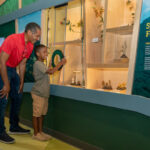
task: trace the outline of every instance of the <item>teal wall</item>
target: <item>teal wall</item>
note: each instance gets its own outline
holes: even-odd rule
[[[59,132],[63,133],[68,136],[75,138],[87,143],[98,147],[103,148],[103,150],[150,150],[150,118],[135,112],[128,111],[115,108],[107,107],[101,105],[78,101],[71,99],[63,98],[61,97],[51,96],[49,103],[49,109],[47,117],[46,117],[44,126]],[[25,93],[23,99],[23,104],[21,110],[21,118],[31,121],[32,117],[32,101],[31,97],[29,93]]]

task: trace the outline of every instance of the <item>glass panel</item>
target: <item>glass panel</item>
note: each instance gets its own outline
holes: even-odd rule
[[[105,27],[110,28],[111,28],[123,26],[133,25],[134,21],[134,18],[136,6],[136,0],[108,0],[107,18],[107,26]]]
[[[53,8],[49,9],[48,10],[48,47],[49,47],[53,46],[54,42],[55,30],[55,9]]]
[[[105,1],[106,0],[85,0],[85,19],[86,21],[85,25],[86,33],[85,31],[86,39],[86,60],[87,64],[97,64],[101,63],[102,59],[101,60],[102,54],[103,36],[104,19]]]
[[[83,22],[81,18],[82,14],[82,9],[81,4],[82,6],[81,0],[75,0],[73,1],[68,3],[68,5],[55,8],[50,8],[48,14],[49,14],[48,21],[48,49],[49,53],[48,60],[48,65],[51,60],[52,55],[55,50],[57,49],[61,50],[64,54],[67,60],[66,64],[61,71],[57,71],[57,72],[50,76],[50,80],[51,84],[60,84],[71,85],[79,87],[81,87],[83,76],[82,78],[83,71],[83,67],[82,69],[83,63],[83,57],[82,40],[83,40],[82,36],[82,32]],[[56,65],[60,60],[56,56],[55,63],[56,61]]]
[[[83,23],[81,19],[81,0],[75,0],[73,1],[68,3],[67,9],[66,30],[66,41],[70,41],[81,40],[82,34],[82,25]]]
[[[82,38],[82,29],[83,25],[82,16],[82,1],[80,0],[74,0],[76,1],[69,2],[67,7],[66,32],[66,40],[65,51],[65,55],[67,59],[67,64],[65,65],[64,72],[64,84],[66,85],[70,85],[78,87],[81,87],[83,76],[83,57]]]
[[[129,59],[130,57],[130,51],[132,35],[133,30],[134,20],[136,5],[136,0],[112,0],[108,0],[107,18],[106,31],[105,41],[104,58],[104,63],[117,63],[115,62],[121,63],[121,59],[120,58],[124,57]]]
[[[135,17],[136,3],[139,1],[133,0],[113,0],[101,1],[99,0],[91,1],[86,0],[86,16],[86,30],[87,28],[86,35],[87,61],[88,65],[87,72],[87,88],[120,93],[126,93],[126,86],[128,75],[128,68],[130,56],[131,48],[131,44],[133,32],[134,18]],[[94,24],[101,15],[104,21],[101,26],[101,32],[103,29],[103,34],[98,34],[98,28],[96,28],[96,24]],[[98,39],[92,37],[98,37],[98,35],[102,35],[102,45],[100,46]],[[94,10],[92,18],[92,11],[88,12],[90,7]],[[104,14],[99,11],[103,7],[104,9]],[[94,8],[92,3],[96,4]],[[105,13],[106,18],[103,17]],[[94,18],[94,14],[96,17]],[[92,21],[89,20],[93,19]],[[97,23],[100,24],[100,22]]]
[[[71,44],[67,44],[66,47],[65,51],[65,55],[67,59],[67,64],[65,66],[64,77],[64,81],[65,85],[81,86],[82,82],[82,48],[81,44],[75,43]]]
[[[62,7],[60,7],[55,9],[55,14],[56,12],[55,16],[56,14],[55,22],[56,20],[55,36],[55,40],[56,44],[58,42],[64,42],[65,40],[65,33],[66,35],[65,31],[65,27],[66,19],[65,21],[66,15],[66,6]]]

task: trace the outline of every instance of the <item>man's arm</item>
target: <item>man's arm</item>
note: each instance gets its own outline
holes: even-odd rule
[[[18,92],[21,93],[23,92],[24,80],[25,73],[26,67],[27,58],[25,58],[20,62],[19,66],[19,70],[20,82],[20,87]]]
[[[0,72],[4,85],[2,89],[0,91],[0,97],[2,98],[6,96],[6,98],[8,98],[8,94],[10,90],[10,84],[8,78],[7,70],[6,63],[9,57],[9,54],[5,53],[7,52],[2,51],[0,55],[0,68],[1,68]]]

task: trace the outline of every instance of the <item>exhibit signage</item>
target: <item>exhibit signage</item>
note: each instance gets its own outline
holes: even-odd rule
[[[142,9],[141,17],[140,22],[140,29],[138,43],[137,53],[136,60],[135,69],[133,85],[132,94],[139,95],[143,96],[148,97],[150,98],[150,1],[148,0],[143,0]]]

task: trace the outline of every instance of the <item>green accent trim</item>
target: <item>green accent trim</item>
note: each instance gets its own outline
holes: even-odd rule
[[[18,0],[6,0],[6,2],[2,5],[0,7],[0,16],[3,16],[13,12],[18,9]]]
[[[101,91],[88,89],[72,87],[70,86],[61,85],[57,85],[51,84],[50,89],[50,91],[51,95],[60,97],[64,97],[69,99],[73,99],[73,100],[85,102],[102,105],[104,106],[117,108],[125,110],[137,112],[147,116],[150,117],[150,110],[149,108],[150,104],[150,100],[147,98],[141,96],[133,95],[128,95],[116,93],[108,92]],[[32,88],[33,84],[34,83],[26,83],[25,82],[23,91],[26,92],[30,92]]]
[[[3,24],[16,19],[21,17],[27,15],[36,11],[38,11],[42,9],[49,8],[51,7],[60,5],[69,2],[67,1],[72,1],[70,0],[43,0],[45,1],[41,0],[37,0],[36,2],[31,4],[27,6],[22,8],[22,9],[17,10],[4,16],[1,16],[0,19],[0,21],[1,19],[0,24]],[[13,3],[13,0],[9,0],[12,1]]]
[[[52,96],[51,95],[49,103],[49,110],[47,115],[45,121],[44,127],[46,127],[64,134],[68,136],[90,144],[106,150],[146,150],[150,149],[149,138],[150,140],[150,129],[149,131],[150,123],[150,118],[135,112],[128,111],[104,106],[85,102],[78,101],[71,99],[64,98],[60,97]],[[21,110],[21,117],[27,120],[32,120],[32,101],[31,97],[29,93],[25,93],[23,99],[23,104]]]
[[[61,50],[55,50],[52,55],[52,66],[55,67],[56,67],[56,63],[55,65],[54,61],[57,54],[60,58],[60,61],[63,57],[64,59],[64,56]],[[62,66],[57,70],[61,70],[63,66],[62,64]]]
[[[22,0],[22,7],[24,7],[33,3],[39,0]]]

